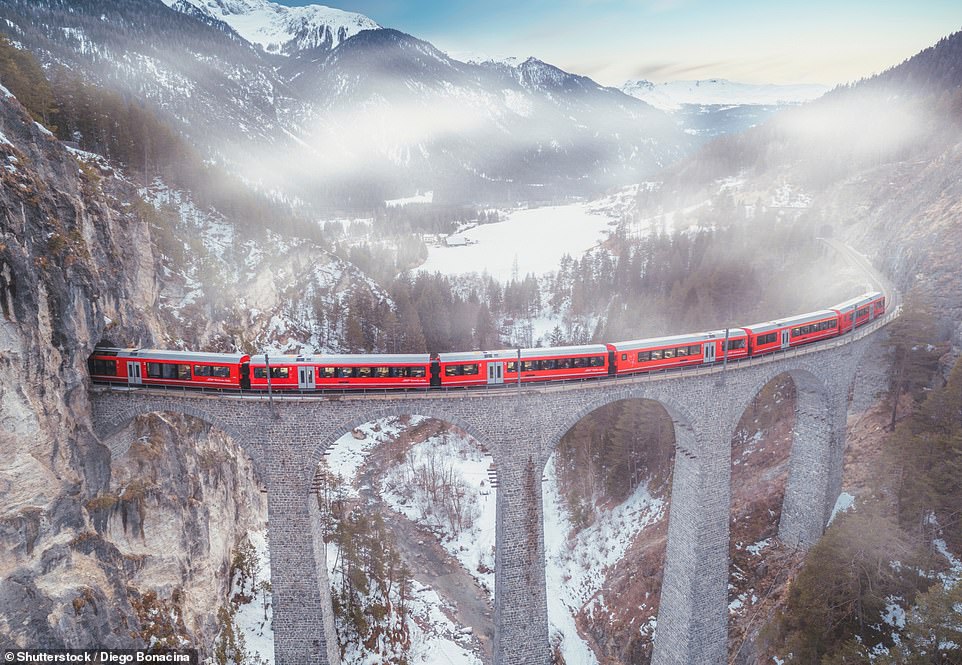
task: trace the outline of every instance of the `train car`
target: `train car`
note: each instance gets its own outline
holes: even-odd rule
[[[272,390],[362,389],[369,388],[410,388],[429,387],[431,379],[431,360],[429,354],[414,354],[371,355],[302,355],[255,356],[250,360],[251,374],[251,388],[257,390],[268,390],[267,367],[269,363],[271,377],[270,386]]]
[[[885,296],[879,292],[869,292],[836,305],[830,308],[838,314],[840,334],[848,332],[854,328],[864,324],[881,316],[885,313]]]
[[[709,364],[725,359],[725,330],[620,342],[606,345],[612,352],[617,374],[651,371],[702,364]],[[727,358],[732,360],[748,356],[747,333],[742,329],[729,329],[727,348]]]
[[[130,385],[170,385],[186,387],[217,388],[230,388],[235,389],[248,387],[247,364],[250,358],[247,354],[232,354],[173,351],[149,349],[97,347],[88,359],[88,366],[92,379],[97,382],[120,383]]]
[[[522,349],[520,372],[522,382],[584,378],[607,375],[609,370],[609,356],[607,346],[600,344],[577,346]],[[504,350],[455,353],[443,353],[438,355],[438,363],[440,386],[453,386],[491,385],[518,382],[518,349]]]
[[[838,313],[832,310],[821,310],[819,311],[752,325],[743,329],[748,335],[749,353],[754,356],[781,350],[835,336],[839,334],[839,320]]]

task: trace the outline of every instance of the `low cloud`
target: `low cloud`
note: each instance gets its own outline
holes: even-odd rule
[[[701,63],[679,62],[659,62],[638,64],[632,71],[632,78],[643,78],[676,79],[694,76],[698,78],[703,78],[732,64],[728,61],[720,60]]]

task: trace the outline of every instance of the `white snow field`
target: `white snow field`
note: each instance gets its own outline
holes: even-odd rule
[[[451,247],[429,247],[428,259],[418,270],[448,274],[486,273],[503,282],[511,280],[516,264],[518,277],[522,278],[529,273],[543,275],[557,270],[561,259],[566,254],[577,257],[604,240],[612,222],[612,218],[597,211],[590,203],[574,203],[564,205],[515,210],[508,213],[504,221],[480,226],[459,233],[473,244]]]

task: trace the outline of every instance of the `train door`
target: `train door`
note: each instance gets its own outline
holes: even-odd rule
[[[298,366],[298,387],[302,390],[311,390],[315,389],[315,385],[314,366]]]
[[[141,365],[139,361],[127,361],[127,376],[129,385],[142,385]]]
[[[503,370],[504,372],[504,363],[499,361],[497,362],[489,362],[487,364],[487,384],[502,384],[504,381]]]
[[[781,331],[781,349],[787,349],[789,346],[789,341],[790,331],[789,329],[785,329]]]
[[[716,346],[715,342],[708,342],[703,345],[703,362],[707,364],[715,362],[716,358]]]

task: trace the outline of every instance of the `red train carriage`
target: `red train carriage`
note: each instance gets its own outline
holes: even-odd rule
[[[843,302],[830,308],[838,314],[840,333],[845,333],[878,317],[885,313],[885,296],[879,292],[869,292]]]
[[[247,387],[247,363],[250,357],[246,354],[230,354],[142,349],[128,349],[97,347],[88,360],[88,366],[92,379],[99,382],[123,383],[130,385],[168,385],[219,388],[232,388]]]
[[[267,367],[269,363],[271,376],[270,386],[274,390],[309,390],[333,388],[342,389],[428,387],[430,383],[430,370],[431,362],[429,354],[400,354],[396,355],[366,355],[268,356],[258,355],[251,358],[251,388],[261,390],[268,390]]]
[[[521,349],[521,382],[583,378],[606,375],[608,371],[608,349],[604,344],[579,346]],[[440,385],[445,386],[460,386],[513,383],[518,381],[518,349],[439,354],[438,359]]]
[[[608,348],[612,351],[617,375],[644,371],[655,371],[669,368],[711,363],[723,360],[725,356],[725,330],[621,342],[608,344]],[[748,356],[747,334],[741,329],[731,329],[728,335],[727,356],[730,360]]]
[[[754,324],[743,329],[749,334],[750,355],[759,355],[808,343],[839,335],[838,313],[832,310],[819,311],[769,322]]]

